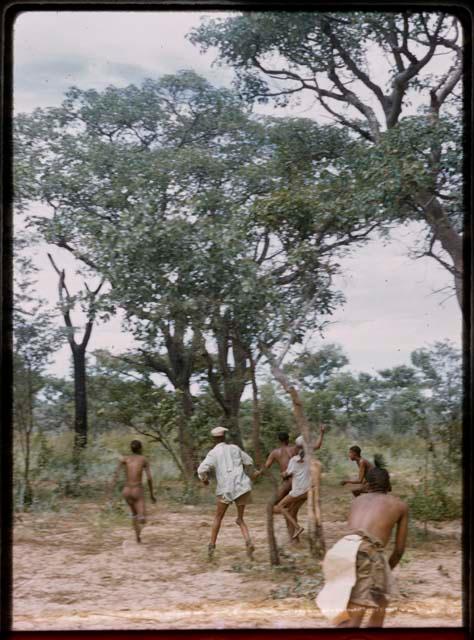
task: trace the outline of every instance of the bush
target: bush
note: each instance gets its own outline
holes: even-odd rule
[[[411,514],[414,518],[424,522],[431,521],[435,522],[445,520],[453,519],[461,517],[461,502],[460,498],[455,498],[449,495],[439,483],[434,483],[425,488],[422,484],[413,490],[413,494],[408,501]]]

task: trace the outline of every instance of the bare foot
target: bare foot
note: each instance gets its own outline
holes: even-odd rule
[[[304,529],[303,527],[299,527],[292,536],[293,540],[297,539],[300,534],[304,531]]]
[[[251,540],[248,540],[246,543],[246,549],[247,555],[250,560],[253,560],[253,555],[255,548]]]
[[[212,560],[213,558],[214,553],[215,549],[215,544],[211,543],[209,543],[208,546],[208,560]]]

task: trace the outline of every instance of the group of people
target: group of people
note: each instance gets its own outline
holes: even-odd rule
[[[370,613],[367,626],[382,627],[388,600],[397,591],[391,571],[399,562],[405,549],[408,523],[408,507],[403,501],[392,495],[389,474],[376,456],[373,464],[361,456],[361,448],[355,445],[349,449],[349,458],[358,465],[358,478],[340,481],[342,485],[355,484],[348,522],[349,532],[327,552],[323,561],[325,584],[316,600],[319,609],[332,623],[342,627],[360,627],[366,611]],[[197,469],[198,478],[207,486],[211,472],[215,474],[217,503],[208,546],[208,559],[213,559],[217,539],[223,518],[230,504],[235,503],[237,510],[237,523],[244,539],[248,557],[252,560],[255,547],[244,519],[245,506],[251,502],[252,481],[277,464],[281,475],[281,482],[272,500],[273,512],[284,516],[291,541],[297,544],[304,529],[298,522],[298,512],[308,496],[312,481],[308,451],[320,449],[326,428],[322,424],[317,441],[310,449],[301,435],[296,438],[294,445],[290,445],[289,435],[283,432],[278,435],[280,445],[272,451],[261,469],[255,469],[252,458],[238,446],[226,442],[227,428],[219,426],[210,431],[214,445]],[[151,499],[155,502],[152,480],[148,460],[143,456],[141,443],[135,439],[131,444],[132,455],[122,457],[114,476],[114,485],[121,469],[125,469],[126,480],[122,494],[130,508],[137,542],[141,542],[141,531],[146,521],[142,475],[146,473]],[[384,550],[395,527],[396,531],[394,550],[387,561]]]

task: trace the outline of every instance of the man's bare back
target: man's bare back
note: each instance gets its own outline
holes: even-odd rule
[[[131,511],[137,542],[141,541],[140,535],[141,529],[146,522],[144,490],[142,482],[143,471],[146,474],[152,502],[156,502],[153,491],[152,478],[149,463],[146,457],[141,454],[141,442],[134,440],[131,444],[132,454],[122,457],[116,469],[112,484],[112,488],[116,481],[121,470],[125,469],[126,481],[121,494],[129,506]]]
[[[136,454],[122,457],[122,463],[125,467],[126,479],[127,486],[137,486],[142,484],[142,478],[143,472],[148,465],[148,462],[144,455]]]
[[[354,499],[352,503],[348,521],[348,525],[351,530],[363,530],[381,540],[385,546],[388,542],[393,528],[398,523],[397,538],[404,548],[408,516],[408,509],[406,504],[402,500],[395,496],[377,492],[370,492],[361,495]],[[399,548],[402,553],[403,549]]]
[[[279,465],[280,471],[283,473],[287,468],[290,460],[295,454],[296,456],[297,446],[283,445],[282,446],[271,451],[268,458],[269,466],[275,462]]]

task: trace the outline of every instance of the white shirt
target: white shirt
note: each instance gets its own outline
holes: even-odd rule
[[[308,491],[311,485],[311,474],[309,460],[306,455],[302,462],[299,455],[295,455],[290,460],[286,472],[292,476],[292,487],[289,493],[290,496],[296,497],[301,495]]]
[[[221,442],[211,449],[203,461],[199,466],[197,472],[200,479],[211,469],[215,470],[217,484],[216,493],[225,502],[231,503],[237,498],[252,489],[251,481],[245,472],[243,466],[252,465],[253,461],[251,457],[236,445]]]

